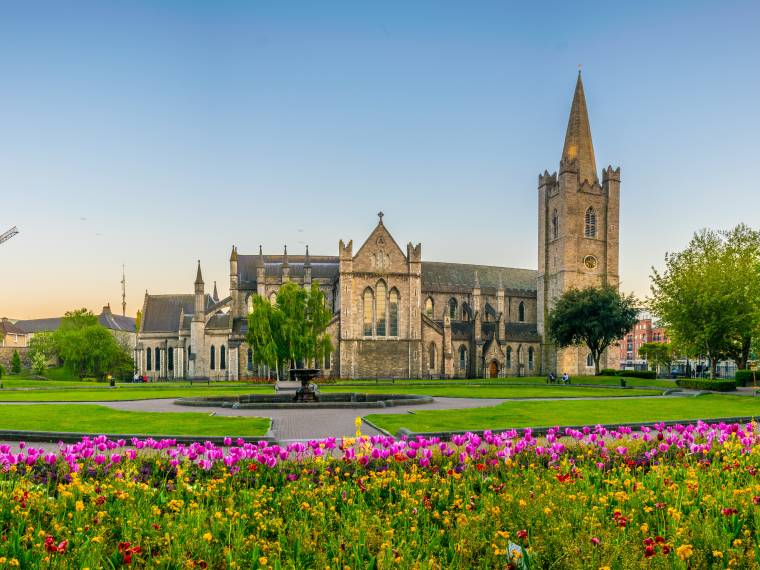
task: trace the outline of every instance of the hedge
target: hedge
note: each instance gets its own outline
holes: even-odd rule
[[[656,371],[641,371],[619,370],[614,373],[618,376],[621,376],[631,378],[652,379],[656,379]]]
[[[690,389],[702,390],[719,391],[724,392],[736,390],[736,383],[734,380],[714,379],[688,378],[682,378],[675,381],[677,386]]]
[[[754,385],[755,381],[760,379],[760,371],[758,372],[750,370],[737,370],[735,377],[735,382],[737,386],[743,386]]]

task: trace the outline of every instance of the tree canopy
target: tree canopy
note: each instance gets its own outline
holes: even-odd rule
[[[58,330],[53,333],[52,342],[55,352],[62,360],[66,368],[82,377],[93,377],[101,379],[110,374],[130,372],[133,368],[133,361],[127,349],[104,327],[97,322],[97,317],[86,309],[66,313]]]
[[[656,372],[659,367],[669,367],[673,360],[673,347],[671,344],[662,342],[647,342],[639,346],[639,355],[646,359],[649,364],[653,365]]]
[[[275,369],[279,372],[282,364],[293,365],[306,365],[320,362],[332,352],[332,345],[329,335],[325,332],[332,315],[326,304],[324,294],[315,283],[308,291],[291,282],[283,285],[277,293],[276,304],[272,304],[265,298],[254,294],[252,305],[252,310],[248,318],[247,342],[253,350],[255,361]]]
[[[607,286],[568,290],[558,299],[548,318],[547,331],[550,338],[561,348],[572,346],[586,346],[592,355],[596,373],[600,371],[600,358],[606,348],[624,336],[633,326],[637,319],[636,298],[632,295],[626,296],[619,293],[615,288]]]
[[[733,358],[739,368],[745,369],[753,339],[760,329],[760,233],[741,223],[732,230],[719,232],[710,230],[697,231],[684,251],[665,254],[665,270],[661,273],[653,268],[650,307],[662,321],[674,343],[686,356],[706,356],[711,361],[711,374],[714,378],[718,361],[725,358]]]

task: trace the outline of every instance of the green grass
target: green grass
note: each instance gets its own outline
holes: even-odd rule
[[[221,386],[200,384],[195,386],[170,384],[171,385],[121,385],[114,388],[107,387],[86,389],[77,387],[72,389],[0,390],[0,401],[82,402],[87,401],[109,401],[208,396],[216,396],[257,393],[271,393],[274,389],[269,385],[253,385],[235,384],[228,386]]]
[[[255,436],[264,435],[269,428],[270,422],[269,418],[211,416],[205,413],[189,412],[172,413],[123,411],[96,405],[5,405],[1,408],[0,419],[0,430],[20,430],[43,431],[127,434],[157,435],[242,436]]]
[[[563,386],[497,385],[480,385],[472,386],[460,385],[446,386],[440,384],[436,386],[423,385],[413,386],[406,385],[386,386],[374,386],[368,385],[353,388],[349,386],[320,386],[320,392],[347,392],[356,391],[364,393],[381,394],[416,394],[443,397],[472,398],[558,398],[607,397],[657,396],[663,393],[659,390],[625,389]]]
[[[706,395],[694,398],[623,399],[600,401],[585,400],[530,402],[507,402],[494,407],[468,409],[419,411],[409,414],[371,414],[366,417],[376,425],[394,434],[403,426],[416,432],[476,430],[558,425],[587,425],[655,421],[729,417],[736,416],[760,416],[760,400],[743,396]]]
[[[422,384],[433,385],[471,385],[475,384],[502,385],[546,385],[546,377],[518,377],[498,378],[437,380],[425,379],[401,379],[393,381],[385,379],[375,380],[370,379],[364,380],[341,380],[332,385],[344,386],[391,385],[395,386],[404,385],[418,385]],[[575,376],[571,378],[572,385],[593,385],[620,386],[620,377],[600,376]],[[674,380],[658,379],[653,380],[634,378],[626,378],[627,386],[638,387],[653,387],[672,388],[677,387]]]

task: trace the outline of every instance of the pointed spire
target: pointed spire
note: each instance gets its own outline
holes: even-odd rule
[[[213,296],[214,303],[219,301],[219,298],[217,290],[217,286],[216,281],[214,281]]]
[[[230,261],[236,261],[238,260],[238,256],[236,247],[233,244],[232,249],[231,255],[230,257]]]
[[[204,284],[202,276],[200,261],[199,259],[198,261],[197,275],[196,277],[195,284],[198,285],[202,285]]]
[[[304,267],[310,267],[310,260],[309,247],[310,246],[306,245],[306,250],[304,263]]]
[[[579,69],[577,81],[567,128],[561,162],[577,160],[580,182],[587,180],[592,183],[598,181],[594,151],[588,114],[580,69]]]
[[[282,266],[284,268],[289,267],[288,258],[287,245],[284,245],[283,261]]]
[[[264,267],[264,259],[262,245],[259,245],[259,253],[258,255],[259,259],[259,263],[260,267]]]

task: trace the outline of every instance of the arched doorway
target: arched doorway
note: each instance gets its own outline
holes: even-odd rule
[[[489,378],[498,378],[499,366],[497,362],[497,361],[493,360],[489,365]]]

